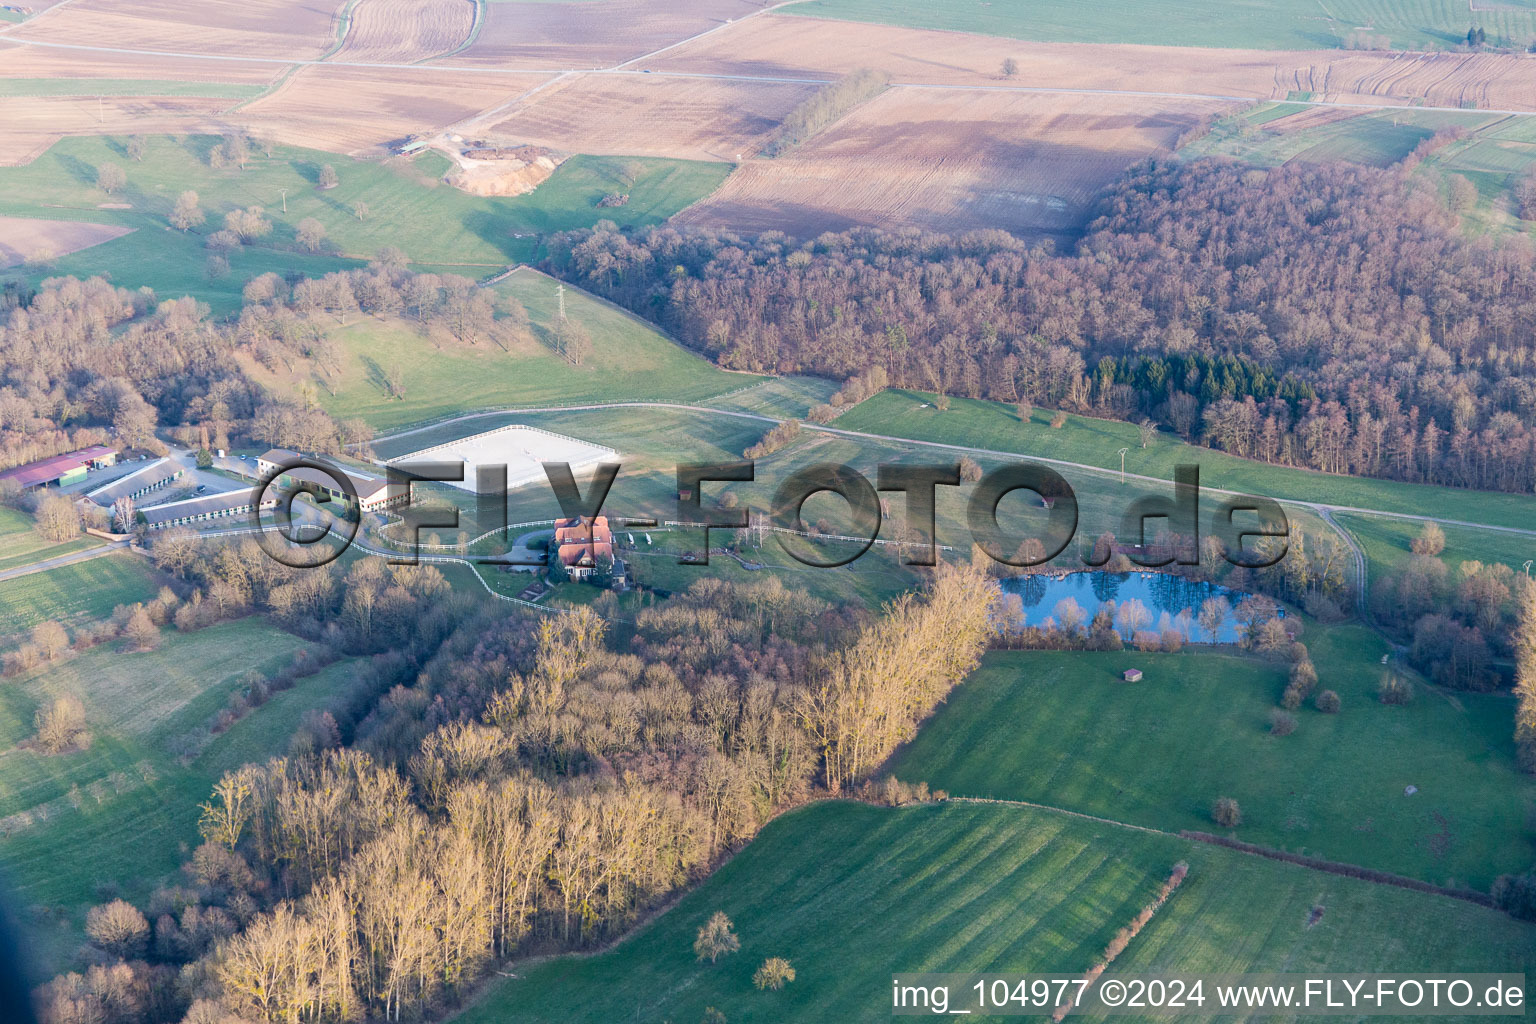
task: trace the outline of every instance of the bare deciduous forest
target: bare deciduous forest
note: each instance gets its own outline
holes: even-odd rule
[[[1208,159],[1194,164],[1150,163],[1129,174],[1105,197],[1077,255],[1059,254],[997,231],[948,236],[914,232],[849,231],[798,243],[776,232],[750,238],[658,228],[630,236],[604,227],[567,234],[552,243],[550,265],[558,273],[643,314],[728,368],[847,377],[881,366],[892,384],[952,395],[1034,403],[1126,419],[1148,417],[1183,436],[1239,455],[1328,471],[1526,493],[1536,486],[1536,365],[1529,342],[1536,327],[1536,254],[1524,236],[1468,239],[1434,190],[1396,170],[1298,163],[1268,170]]]

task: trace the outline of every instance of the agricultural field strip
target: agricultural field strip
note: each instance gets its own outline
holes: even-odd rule
[[[1164,485],[1170,482],[1156,477],[1059,459],[1022,453],[841,429],[802,421],[802,429],[831,435],[890,444],[910,445],[1002,459],[1020,459],[1069,468],[1104,476]],[[565,406],[479,411],[376,437],[372,443],[391,441],[451,424],[484,417],[541,413],[576,412],[631,408],[657,408],[724,416],[775,425],[784,421],[762,414],[667,402],[618,402]],[[1526,529],[1410,513],[1387,511],[1289,498],[1277,498],[1280,502],[1313,511],[1344,535],[1356,557],[1357,576],[1364,579],[1364,555],[1346,530],[1329,517],[1332,512],[1354,513],[1536,537],[1536,529]],[[1249,492],[1202,486],[1209,493],[1242,496]]]
[[[0,571],[0,582],[113,553],[128,547],[129,541],[122,540],[98,547],[56,556]]]
[[[109,47],[5,38],[5,43],[56,49],[250,64],[255,63],[299,67],[310,65],[411,71],[470,72],[493,75],[549,75],[551,80],[512,100],[512,104],[570,75],[579,74],[634,75],[695,79],[792,84],[828,84],[834,78],[667,71],[630,70],[623,65],[604,68],[571,69],[556,72],[548,68],[513,68],[436,64],[348,61],[220,55]],[[1211,102],[1249,102],[1272,99],[1267,96],[1214,94],[1040,86],[1016,86],[903,81],[890,83],[890,88],[903,88],[1055,95],[1113,96]],[[1284,101],[1303,106],[1371,111],[1391,110],[1534,116],[1536,109],[1474,108],[1451,106],[1308,99]]]

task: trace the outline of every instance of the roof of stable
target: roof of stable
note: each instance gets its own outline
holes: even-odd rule
[[[184,471],[180,464],[169,458],[161,458],[86,493],[85,497],[103,506],[110,506],[119,498],[173,479]]]
[[[100,444],[73,452],[50,457],[0,472],[0,481],[14,481],[24,488],[57,479],[69,472],[84,467],[91,461],[117,453],[118,449]]]

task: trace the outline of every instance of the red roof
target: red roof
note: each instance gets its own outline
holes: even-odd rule
[[[559,557],[563,565],[572,566],[587,563],[595,565],[599,558],[613,559],[613,551],[611,543],[568,543],[560,546]]]
[[[81,450],[40,460],[0,472],[0,481],[14,481],[24,488],[58,479],[69,472],[82,467],[97,459],[117,453],[117,449],[100,445],[96,445]]]
[[[598,516],[594,518],[576,517],[555,521],[555,540],[558,545],[564,545],[570,543],[582,544],[593,543],[611,543],[612,535],[606,516]]]

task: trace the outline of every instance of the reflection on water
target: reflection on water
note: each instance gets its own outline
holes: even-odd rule
[[[1116,626],[1127,639],[1135,630],[1176,630],[1193,641],[1231,643],[1239,640],[1238,626],[1232,616],[1232,608],[1247,595],[1213,583],[1193,581],[1172,574],[1152,572],[1124,573],[1087,571],[1059,574],[1026,574],[1002,580],[1003,593],[1019,595],[1027,626],[1088,624],[1103,603],[1113,601],[1117,607]],[[1225,608],[1206,604],[1211,598],[1222,598]]]

